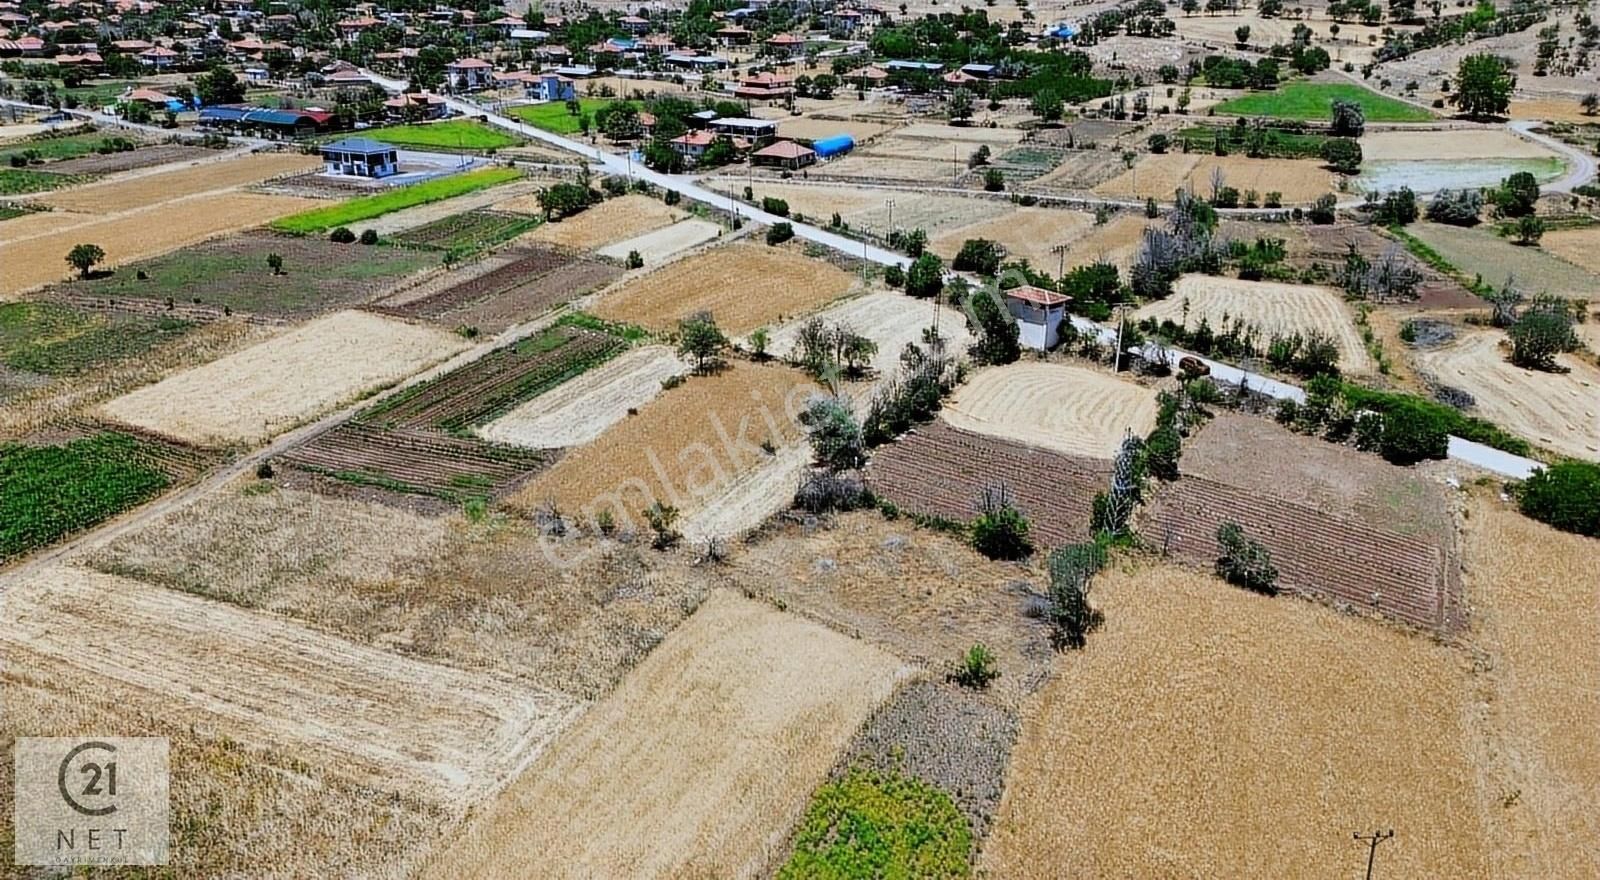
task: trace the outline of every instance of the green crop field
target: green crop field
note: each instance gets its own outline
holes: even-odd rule
[[[153,463],[142,442],[126,434],[108,432],[55,445],[0,444],[0,562],[45,545],[72,533],[94,525],[153,496],[168,486],[171,479]]]
[[[972,834],[965,818],[947,794],[920,781],[889,773],[854,770],[839,780],[820,787],[796,834],[794,855],[776,876],[781,880],[798,880],[802,878],[917,877],[955,878],[968,876]]]
[[[367,220],[400,210],[449,198],[518,179],[522,174],[515,169],[494,167],[472,171],[401,187],[376,195],[356,198],[331,206],[284,217],[274,222],[271,227],[281,231],[299,234],[318,232]]]
[[[557,134],[577,134],[581,129],[579,116],[571,114],[565,102],[549,102],[543,104],[531,105],[514,108],[510,111],[513,116],[535,127]],[[598,110],[615,102],[613,99],[580,98],[580,113],[592,116]]]
[[[91,132],[51,137],[38,137],[11,143],[0,149],[0,166],[9,165],[11,157],[32,153],[40,160],[47,161],[73,159],[94,153],[114,135]]]
[[[399,146],[436,149],[482,151],[499,149],[516,145],[521,141],[512,135],[474,120],[452,120],[436,122],[383,127],[359,133],[360,135]]]
[[[47,302],[13,302],[0,304],[0,364],[10,369],[52,376],[71,375],[142,353],[187,331],[192,325],[176,319],[104,315]]]
[[[507,241],[533,229],[543,222],[542,218],[488,211],[471,211],[445,218],[404,232],[393,238],[398,243],[415,247],[424,247],[448,252],[453,260],[462,260],[497,244]]]
[[[22,168],[0,168],[0,195],[17,195],[47,191],[86,182],[93,177],[86,175],[57,174]]]
[[[1377,93],[1356,84],[1291,82],[1273,91],[1248,94],[1217,105],[1215,109],[1218,114],[1268,117],[1299,120],[1331,120],[1331,102],[1336,99],[1356,102],[1362,106],[1367,122],[1408,122],[1427,121],[1435,117],[1429,111]]]

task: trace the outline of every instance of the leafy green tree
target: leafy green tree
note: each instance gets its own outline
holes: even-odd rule
[[[1524,515],[1562,530],[1592,537],[1600,537],[1600,465],[1576,460],[1567,460],[1541,469],[1522,483],[1517,493],[1519,508]]]
[[[695,362],[695,371],[702,374],[718,363],[729,342],[709,313],[702,313],[680,321],[678,331],[678,351],[680,355],[692,357]]]
[[[1545,371],[1557,371],[1556,355],[1576,349],[1577,339],[1570,316],[1564,308],[1534,306],[1526,309],[1507,332],[1512,344],[1511,362],[1520,367]]]
[[[540,191],[537,198],[547,220],[557,220],[583,211],[590,203],[590,191],[580,184],[569,182],[559,182]]]
[[[1047,617],[1052,626],[1052,644],[1059,650],[1084,648],[1087,635],[1103,623],[1103,614],[1088,603],[1092,577],[1105,566],[1107,553],[1103,545],[1096,543],[1084,543],[1065,546],[1052,553],[1049,559],[1050,584]]]
[[[1537,246],[1545,231],[1545,222],[1536,215],[1529,214],[1520,218],[1517,226],[1518,244],[1526,246]]]
[[[991,167],[985,170],[983,179],[985,191],[992,192],[1002,192],[1005,188],[1005,175],[1000,169]]]
[[[1030,525],[1026,517],[1013,503],[1009,490],[1004,484],[984,488],[979,501],[979,515],[970,525],[970,537],[974,549],[991,559],[1008,560],[1022,559],[1034,552],[1030,534]]]
[[[951,93],[948,103],[948,113],[953,121],[961,122],[970,119],[974,111],[974,100],[972,92],[965,88],[957,88]]]
[[[1460,61],[1452,100],[1467,116],[1482,117],[1502,115],[1508,110],[1510,98],[1516,82],[1507,63],[1497,55],[1485,53],[1467,56]]]
[[[87,279],[93,267],[103,261],[106,255],[104,250],[97,244],[80,243],[71,248],[65,259],[67,263],[78,271],[80,278]]]
[[[233,71],[225,65],[219,64],[195,78],[195,92],[205,106],[239,103],[244,100],[245,90],[244,85]]]
[[[954,270],[973,272],[984,275],[993,275],[998,271],[1004,251],[996,241],[980,238],[965,240],[952,265]]]
[[[1046,90],[1035,93],[1031,100],[1030,106],[1032,114],[1042,121],[1051,123],[1060,121],[1064,113],[1063,103],[1058,93]]]
[[[1534,213],[1541,191],[1536,179],[1531,172],[1515,172],[1503,181],[1502,185],[1491,194],[1491,199],[1495,205],[1497,215],[1512,218],[1520,217]]]
[[[284,259],[280,254],[274,253],[269,253],[266,259],[267,264],[272,275],[277,276],[283,274]]]
[[[637,108],[629,103],[619,103],[602,108],[605,112],[603,116],[597,113],[597,123],[607,138],[613,141],[631,141],[643,135],[643,128]]]
[[[1015,362],[1021,355],[1020,332],[1016,321],[995,295],[986,291],[980,291],[969,297],[970,316],[977,332],[978,338],[971,349],[972,356],[981,363],[992,364],[1003,364]]]
[[[1378,452],[1387,460],[1394,464],[1407,465],[1430,459],[1444,459],[1448,453],[1449,426],[1437,412],[1420,403],[1401,399],[1384,412]]]
[[[1271,560],[1271,553],[1257,541],[1247,536],[1238,523],[1226,522],[1219,527],[1216,536],[1219,547],[1219,557],[1216,563],[1217,574],[1225,580],[1238,586],[1268,595],[1275,595],[1278,591],[1276,584],[1278,573]]]
[[[866,458],[863,432],[849,405],[837,398],[818,395],[811,399],[801,417],[801,422],[805,425],[816,464],[834,472],[858,469],[865,464]]]
[[[1363,108],[1358,102],[1334,99],[1331,106],[1332,121],[1331,126],[1331,134],[1339,137],[1358,138],[1363,135],[1365,123]]]
[[[1357,141],[1347,138],[1330,138],[1322,145],[1321,154],[1324,161],[1330,168],[1342,174],[1352,175],[1358,173],[1363,157],[1361,147]]]
[[[937,296],[943,289],[944,285],[942,261],[935,255],[930,253],[923,253],[913,261],[906,275],[905,289],[909,295],[920,298]]]

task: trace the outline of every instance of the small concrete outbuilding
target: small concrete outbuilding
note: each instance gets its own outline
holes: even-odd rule
[[[1072,298],[1061,294],[1030,285],[1023,285],[1003,292],[1009,312],[1016,319],[1019,330],[1019,341],[1023,346],[1040,350],[1049,350],[1059,342],[1059,328],[1066,315],[1066,305]]]
[[[367,138],[346,138],[320,147],[320,152],[326,165],[327,173],[379,178],[398,173],[397,151],[394,146]]]

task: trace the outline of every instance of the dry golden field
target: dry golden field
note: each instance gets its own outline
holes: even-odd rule
[[[1540,239],[1540,247],[1546,251],[1592,273],[1600,274],[1600,225],[1573,229],[1559,229],[1548,232]]]
[[[881,377],[890,378],[898,372],[900,355],[908,343],[921,344],[923,328],[933,326],[935,304],[930,300],[919,300],[894,291],[878,291],[843,301],[812,316],[797,319],[771,331],[767,353],[784,359],[791,356],[801,328],[813,317],[844,326],[876,342],[878,350],[870,365]],[[944,305],[940,310],[939,332],[944,338],[947,351],[963,353],[974,340],[959,312]]]
[[[1225,315],[1254,324],[1261,332],[1260,342],[1264,346],[1271,335],[1319,331],[1332,337],[1338,348],[1340,367],[1345,372],[1360,374],[1372,371],[1373,363],[1353,323],[1353,318],[1339,293],[1327,287],[1266,282],[1256,282],[1202,275],[1186,275],[1178,280],[1170,297],[1139,308],[1134,314],[1137,319],[1151,318],[1184,323],[1186,307],[1188,325],[1193,328],[1204,317],[1214,330],[1219,329]]]
[[[475,818],[457,842],[428,868],[429,877],[475,878],[517,875],[535,865],[541,877],[749,877],[770,868],[769,859],[855,729],[909,672],[891,657],[865,644],[727,592],[718,591],[631,672],[615,692],[589,710]]]
[[[1219,168],[1223,175],[1223,185],[1235,187],[1242,193],[1254,189],[1262,199],[1269,192],[1281,192],[1284,203],[1309,202],[1324,194],[1336,191],[1334,175],[1314,160],[1260,159],[1233,156],[1221,157],[1193,154],[1169,153],[1142,155],[1135,167],[1093,189],[1095,193],[1108,196],[1170,200],[1177,189],[1185,188],[1208,198],[1212,189],[1212,171]]]
[[[1484,876],[1530,878],[1600,876],[1600,657],[1592,647],[1600,642],[1600,575],[1595,567],[1600,541],[1560,532],[1525,518],[1505,504],[1483,495],[1470,504],[1466,527],[1466,586],[1474,601],[1476,647],[1486,655],[1473,714],[1488,730],[1485,809],[1501,821],[1493,823],[1494,860]]]
[[[533,448],[551,448],[577,446],[593,440],[614,424],[628,417],[628,411],[645,405],[662,392],[661,382],[673,376],[687,374],[690,368],[668,346],[652,345],[633,349],[530,400],[479,429],[478,433],[488,440]]]
[[[1485,158],[1544,158],[1554,155],[1549,149],[1515,135],[1504,127],[1466,131],[1418,131],[1396,130],[1368,132],[1360,140],[1365,162],[1400,160],[1465,160]]]
[[[599,249],[598,253],[602,256],[624,262],[632,252],[638,252],[645,266],[655,266],[684,251],[717,238],[724,232],[720,224],[700,219],[686,219],[673,224],[619,241]]]
[[[850,134],[858,144],[870,138],[889,130],[890,126],[885,124],[855,120],[845,120],[810,118],[785,118],[779,122],[778,135],[782,138],[795,138],[814,140],[841,134]]]
[[[0,242],[15,243],[25,239],[94,221],[98,218],[94,215],[65,211],[36,211],[0,221]]]
[[[592,442],[572,451],[510,498],[515,506],[532,510],[549,503],[565,514],[587,522],[608,509],[618,523],[644,528],[638,513],[655,502],[674,507],[686,516],[731,487],[740,476],[765,464],[772,456],[760,447],[766,441],[779,448],[797,442],[803,433],[796,417],[816,387],[803,373],[784,367],[737,364],[713,376],[696,377],[648,402],[636,414],[612,426]]]
[[[953,260],[966,240],[980,238],[996,241],[1007,249],[1010,259],[1025,259],[1035,268],[1056,272],[1061,258],[1053,249],[1069,246],[1093,229],[1093,217],[1088,213],[1046,208],[1020,208],[1010,214],[950,230],[932,241],[930,249],[947,260]]]
[[[605,319],[637,324],[656,330],[674,330],[680,320],[700,311],[710,311],[723,331],[733,335],[742,335],[758,327],[807,312],[845,293],[852,286],[852,276],[825,262],[809,259],[796,252],[754,244],[736,243],[666,265],[603,297],[593,311]]]
[[[1084,235],[1070,244],[1063,258],[1057,256],[1054,264],[1048,262],[1039,267],[1048,270],[1066,270],[1100,262],[1115,266],[1125,278],[1142,244],[1145,229],[1161,222],[1146,219],[1141,213],[1124,212],[1116,215],[1103,226],[1093,227]]]
[[[1561,355],[1557,360],[1571,372],[1549,373],[1524,369],[1509,363],[1509,350],[1501,347],[1503,332],[1484,330],[1463,335],[1450,346],[1415,352],[1417,366],[1445,384],[1474,394],[1476,412],[1513,432],[1557,452],[1592,461],[1600,458],[1600,368],[1573,355]]]
[[[186,197],[259,182],[277,176],[313,170],[321,166],[319,158],[296,153],[262,153],[233,159],[73,188],[39,197],[38,202],[58,209],[106,215],[168,203]]]
[[[995,877],[1259,877],[1360,876],[1367,850],[1351,839],[1352,832],[1393,826],[1397,836],[1380,853],[1385,877],[1492,877],[1481,824],[1477,770],[1466,754],[1465,657],[1445,646],[1305,602],[1258,596],[1205,575],[1163,565],[1122,563],[1098,576],[1092,598],[1107,617],[1084,651],[1060,655],[1055,674],[1027,712],[995,828],[985,848],[982,865]]]
[[[685,212],[667,205],[659,199],[635,194],[603,202],[569,218],[541,225],[525,237],[530,240],[582,249],[594,249],[669,225],[686,216]],[[543,215],[535,194],[495,204],[496,209],[538,215]]]
[[[1154,427],[1156,412],[1155,392],[1098,370],[1055,363],[1021,362],[1012,365],[976,371],[942,411],[941,417],[951,425],[961,429],[1017,441],[1068,454],[1110,459],[1121,443],[1126,429],[1143,438]]]
[[[954,185],[955,174],[965,170],[965,159],[953,164],[949,159],[853,153],[831,162],[825,167],[828,173],[835,176],[868,180],[889,180]],[[927,156],[929,151],[921,151],[916,155]]]
[[[199,445],[222,445],[259,442],[370,391],[405,378],[467,347],[465,340],[444,330],[408,324],[359,311],[343,311],[311,322],[242,351],[176,375],[107,403],[101,411],[113,420]]]
[[[81,215],[87,222],[17,240],[0,241],[0,295],[12,294],[67,277],[72,271],[65,261],[66,254],[78,243],[97,243],[106,253],[105,267],[113,267],[167,252],[186,245],[264,223],[300,211],[326,204],[319,200],[251,193],[229,192],[197,196],[172,205],[162,205],[107,217]]]

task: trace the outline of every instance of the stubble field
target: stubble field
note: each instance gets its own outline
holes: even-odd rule
[[[681,252],[717,238],[724,231],[718,223],[697,219],[686,219],[673,224],[607,245],[598,251],[599,255],[623,262],[634,252],[638,253],[645,266],[657,265]]]
[[[1112,458],[1128,429],[1142,438],[1155,426],[1156,405],[1153,391],[1096,370],[1060,364],[1024,362],[975,372],[967,383],[960,387],[940,415],[945,422],[960,429],[1035,445],[1067,454],[1098,458]]]
[[[1066,270],[1100,262],[1116,266],[1121,274],[1126,277],[1142,243],[1145,229],[1160,222],[1146,219],[1142,214],[1131,212],[1118,213],[1104,225],[1092,228],[1085,234],[1070,244],[1063,258],[1057,257],[1054,266],[1047,261],[1041,268],[1049,269],[1058,267]]]
[[[1408,232],[1427,244],[1468,277],[1481,276],[1483,282],[1498,288],[1510,280],[1527,293],[1550,293],[1595,300],[1595,276],[1576,265],[1544,252],[1544,248],[1520,247],[1483,228],[1463,228],[1428,222],[1420,222],[1408,226]]]
[[[429,868],[438,878],[501,876],[537,864],[542,875],[556,877],[618,877],[753,876],[770,867],[771,854],[856,728],[909,672],[876,648],[726,592],[717,592],[631,672],[615,692],[590,709],[473,822],[461,839]]]
[[[915,343],[922,347],[922,331],[934,325],[934,306],[931,301],[914,299],[901,293],[884,291],[852,298],[808,317],[799,319],[772,330],[767,353],[783,359],[792,356],[800,329],[814,317],[829,323],[844,326],[876,343],[879,349],[870,364],[880,378],[889,378],[897,373],[901,354],[907,344]],[[964,352],[973,340],[959,311],[941,307],[939,330],[948,352]]]
[[[1208,198],[1211,192],[1214,170],[1221,170],[1223,185],[1234,187],[1242,193],[1254,189],[1262,199],[1269,192],[1280,192],[1285,203],[1309,202],[1324,194],[1336,191],[1334,176],[1316,161],[1302,160],[1204,156],[1196,154],[1168,153],[1142,155],[1136,167],[1094,188],[1094,192],[1101,195],[1128,198],[1171,200],[1176,189],[1185,188]]]
[[[1600,226],[1589,226],[1575,229],[1560,229],[1547,232],[1540,241],[1540,248],[1589,272],[1600,275]]]
[[[1055,271],[1059,262],[1059,255],[1054,252],[1055,248],[1068,246],[1092,229],[1093,217],[1085,213],[1055,209],[1019,208],[1013,213],[950,230],[932,241],[931,250],[948,260],[953,260],[966,239],[981,238],[998,242],[1008,250],[1008,259],[1025,259],[1035,268]]]
[[[38,202],[60,210],[106,215],[162,204],[186,197],[259,182],[274,177],[313,169],[319,166],[318,158],[295,153],[262,153],[204,165],[138,176],[133,178],[90,185],[40,197]]]
[[[477,433],[487,440],[538,449],[578,446],[593,440],[614,424],[628,417],[628,411],[643,406],[662,393],[661,382],[673,376],[686,374],[689,369],[670,347],[654,345],[634,349],[533,399],[478,429]]]
[[[594,249],[664,227],[686,216],[685,212],[665,204],[659,199],[635,194],[605,201],[571,217],[544,224],[526,236],[527,240],[582,249]],[[535,196],[524,196],[495,205],[496,209],[538,215],[544,214]]]

